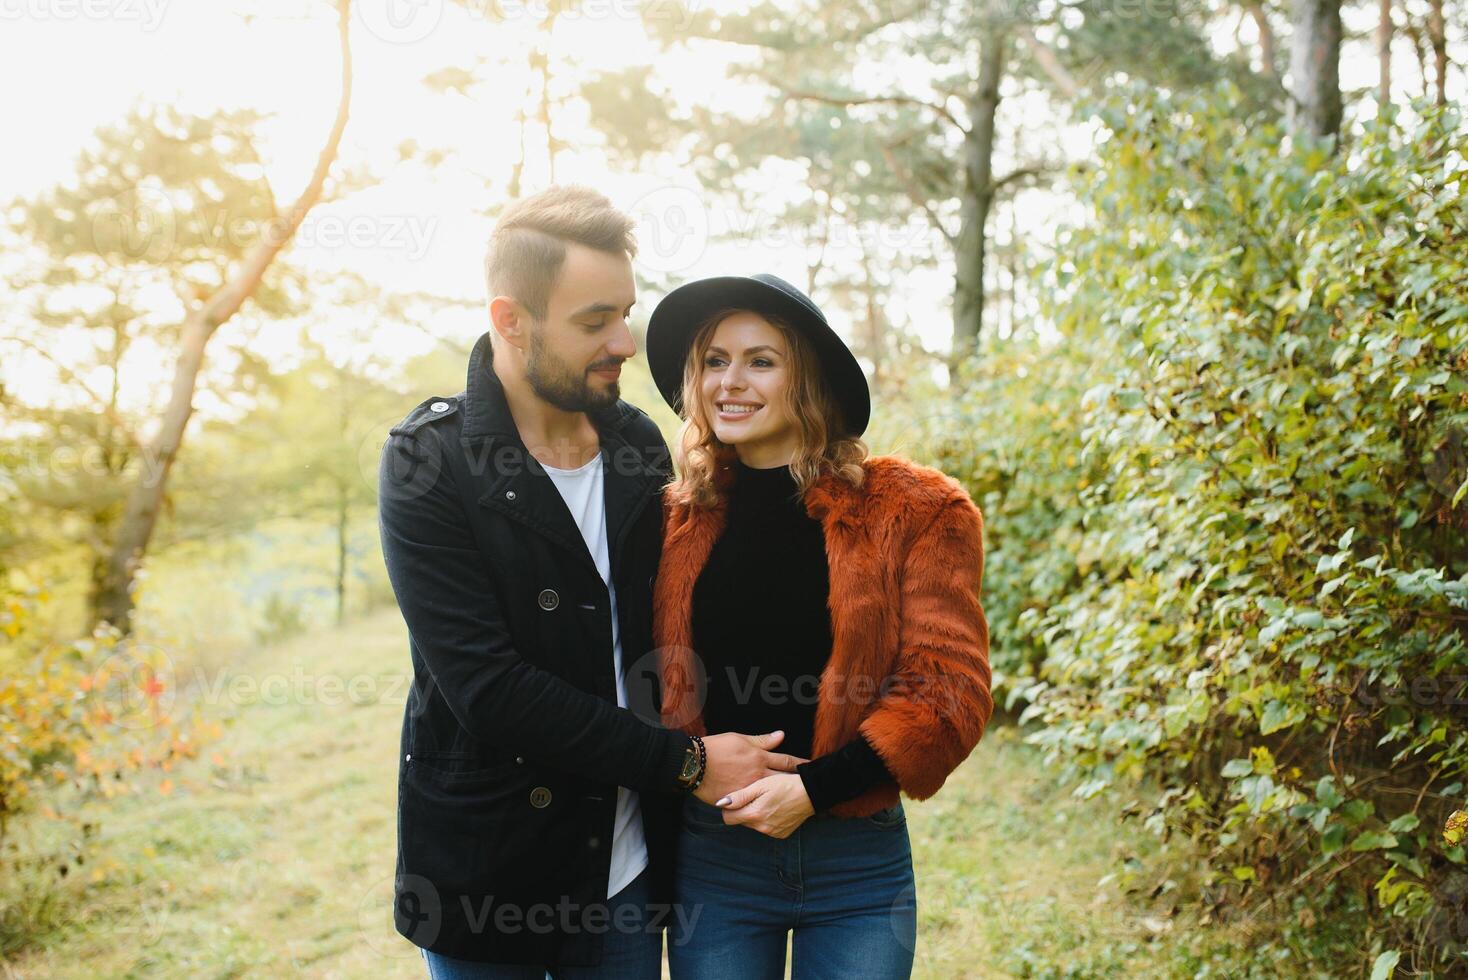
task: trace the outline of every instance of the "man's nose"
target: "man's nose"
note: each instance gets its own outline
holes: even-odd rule
[[[637,351],[635,340],[625,319],[622,319],[613,337],[607,346],[607,355],[624,359],[634,357]]]

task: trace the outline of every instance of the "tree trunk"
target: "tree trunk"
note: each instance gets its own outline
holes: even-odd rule
[[[1254,22],[1258,36],[1263,76],[1278,81],[1277,48],[1275,35],[1261,0],[1254,0],[1245,4],[1245,8]]]
[[[157,433],[143,455],[139,476],[126,502],[102,583],[95,595],[92,613],[93,626],[107,621],[126,635],[131,632],[134,601],[132,586],[154,530],[164,500],[170,471],[181,447],[192,412],[192,400],[207,345],[217,328],[233,316],[253,293],[275,257],[295,233],[311,208],[319,201],[330,166],[335,159],[348,116],[351,93],[351,64],[349,38],[349,0],[338,0],[338,36],[342,62],[341,93],[334,123],[309,184],[288,213],[250,251],[237,272],[225,285],[185,319],[180,330],[180,345],[170,396]]]
[[[339,627],[346,622],[346,586],[349,557],[349,524],[350,508],[347,487],[338,487],[337,510],[336,516],[337,548],[335,576],[336,596],[336,622]]]
[[[863,244],[861,251],[862,281],[869,350],[873,365],[873,384],[879,386],[882,380],[885,362],[885,333],[882,313],[878,300],[868,252]]]
[[[1378,23],[1376,33],[1376,41],[1379,73],[1378,88],[1378,97],[1379,115],[1391,102],[1391,45],[1393,37],[1392,0],[1378,0]]]
[[[1292,91],[1291,129],[1320,138],[1336,138],[1339,134],[1343,113],[1339,79],[1339,59],[1342,37],[1340,0],[1294,0],[1294,30],[1292,39],[1290,68]]]
[[[1440,106],[1446,105],[1446,79],[1449,62],[1447,52],[1443,0],[1430,0],[1427,26],[1430,41],[1434,55],[1435,65],[1436,104]]]
[[[954,367],[976,349],[983,323],[986,252],[986,222],[994,200],[993,156],[995,142],[995,121],[999,99],[999,88],[1007,56],[1009,40],[1003,28],[994,28],[983,42],[980,55],[979,76],[967,102],[969,124],[964,143],[964,176],[959,230],[955,245],[956,276],[953,317],[953,335],[950,367]]]

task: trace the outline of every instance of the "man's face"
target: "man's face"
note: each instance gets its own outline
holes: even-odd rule
[[[539,397],[565,411],[592,412],[610,407],[620,396],[619,377],[622,362],[635,355],[636,349],[627,321],[635,301],[635,282],[629,257],[570,243],[547,307],[545,320],[531,326],[526,372],[528,382]]]

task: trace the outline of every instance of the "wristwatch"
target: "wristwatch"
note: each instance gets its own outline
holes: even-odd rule
[[[679,784],[688,791],[692,791],[698,788],[702,781],[706,770],[706,751],[703,740],[698,736],[694,735],[690,737],[692,741],[686,750],[681,770],[677,777]]]

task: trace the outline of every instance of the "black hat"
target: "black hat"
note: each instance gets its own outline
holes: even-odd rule
[[[870,419],[870,395],[866,377],[852,352],[834,331],[817,305],[797,287],[773,275],[760,273],[753,276],[723,276],[700,279],[679,286],[662,299],[651,315],[645,341],[651,373],[664,399],[681,415],[685,414],[681,404],[684,364],[696,329],[714,312],[721,309],[747,310],[775,316],[803,334],[812,343],[820,359],[821,374],[841,408],[847,436],[861,436]]]

